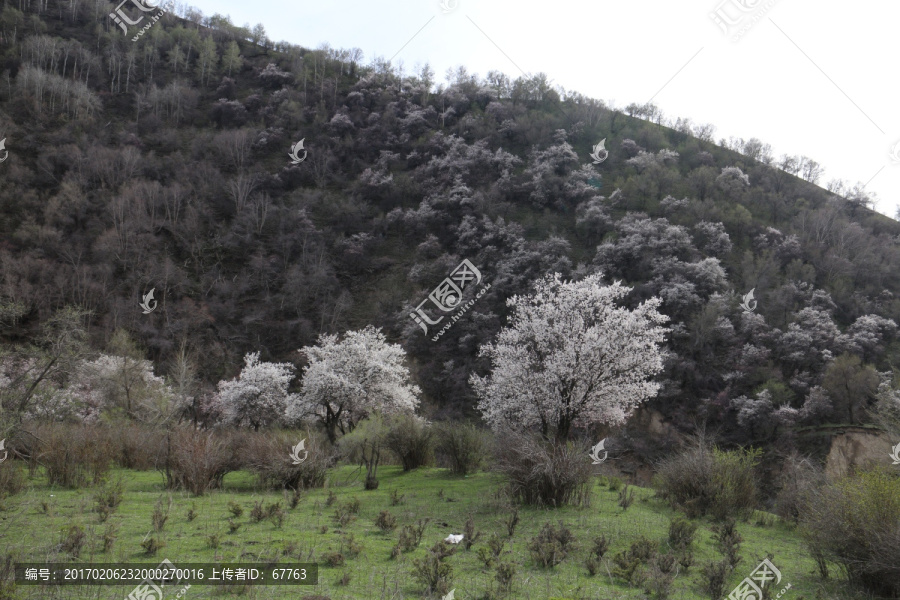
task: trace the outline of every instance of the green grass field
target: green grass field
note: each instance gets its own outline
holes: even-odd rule
[[[63,531],[78,523],[88,534],[79,558],[70,563],[157,563],[166,558],[174,563],[223,561],[252,562],[278,559],[284,562],[319,562],[319,583],[314,586],[275,586],[231,588],[194,585],[182,596],[187,600],[206,598],[288,599],[320,594],[333,600],[425,598],[424,587],[412,576],[413,559],[425,556],[428,548],[451,533],[461,533],[470,514],[482,536],[469,552],[461,546],[446,560],[452,567],[456,600],[482,599],[495,584],[493,571],[484,568],[476,553],[492,532],[506,537],[505,512],[496,493],[502,482],[496,474],[480,473],[463,478],[449,475],[444,469],[424,468],[404,474],[399,467],[389,466],[379,469],[380,488],[372,492],[361,489],[365,473],[352,466],[332,469],[326,488],[305,492],[295,509],[289,509],[290,492],[258,493],[254,477],[243,472],[226,475],[223,488],[198,498],[182,492],[165,492],[160,473],[113,470],[107,480],[123,479],[126,493],[118,509],[102,524],[94,500],[95,488],[72,490],[50,488],[41,476],[29,481],[27,489],[0,502],[0,548],[23,562],[66,561],[66,556],[57,550]],[[657,541],[665,552],[669,520],[677,514],[646,489],[635,488],[635,502],[624,513],[617,503],[617,494],[597,479],[590,508],[541,509],[521,508],[519,525],[504,549],[502,561],[514,563],[517,571],[510,597],[517,600],[645,598],[643,592],[612,577],[611,557],[642,535]],[[839,581],[820,581],[813,562],[796,532],[764,512],[749,522],[739,523],[743,560],[727,580],[726,595],[769,554],[791,588],[782,598],[864,598]],[[554,569],[535,566],[526,546],[545,523],[562,520],[576,536],[576,551]],[[719,559],[708,520],[700,520],[694,544],[695,565],[675,577],[670,599],[706,599],[697,583],[700,564]],[[15,598],[124,599],[134,586],[121,586],[51,587],[18,586]],[[418,548],[391,559],[401,526],[425,517],[432,519]],[[158,536],[166,545],[151,557],[140,545],[152,532],[151,516],[161,497],[164,504],[172,501],[165,527]],[[599,574],[590,578],[583,563],[592,539],[602,533],[612,541]],[[353,534],[362,551],[338,568],[322,564],[324,554],[339,550],[345,534]],[[280,528],[269,519],[252,524],[251,509],[259,501],[269,504],[280,501],[286,512]],[[343,528],[332,518],[338,506],[356,497],[361,505],[357,518]],[[382,533],[374,519],[385,509],[397,517],[397,530]],[[117,529],[112,547],[104,552],[104,534],[110,526]],[[394,489],[405,496],[401,505],[391,506],[390,494]],[[244,509],[237,519],[228,510],[233,501]],[[337,495],[331,507],[326,505],[329,491]],[[230,534],[229,518],[240,527]],[[218,537],[218,548],[211,547],[211,536]],[[195,518],[188,521],[188,511],[193,509]],[[348,573],[349,583],[338,583]]]

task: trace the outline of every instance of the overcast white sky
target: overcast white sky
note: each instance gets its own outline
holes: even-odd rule
[[[900,1],[886,0],[852,3],[829,0],[608,0],[582,1],[443,0],[453,9],[443,13],[440,0],[395,1],[343,0],[312,2],[308,0],[188,0],[206,15],[227,13],[236,25],[263,23],[270,38],[314,48],[325,42],[336,48],[361,48],[367,64],[374,55],[403,62],[406,73],[428,61],[441,82],[447,69],[461,65],[481,77],[494,68],[512,77],[543,72],[556,84],[623,107],[631,102],[654,101],[669,117],[689,117],[696,123],[713,123],[717,137],[756,137],[772,145],[776,157],[784,153],[807,155],[826,167],[820,185],[833,178],[865,183],[878,197],[877,210],[893,217],[900,202],[900,145],[893,161],[890,150],[900,142]],[[709,16],[717,11],[722,19],[739,23],[730,27],[731,40]],[[742,36],[738,32],[748,24],[752,25]]]

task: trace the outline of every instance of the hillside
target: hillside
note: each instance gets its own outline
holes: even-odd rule
[[[57,11],[50,2],[23,13],[7,3],[1,17],[4,67],[0,127],[11,157],[1,165],[3,337],[9,345],[31,342],[55,311],[70,305],[86,310],[91,347],[106,349],[116,329],[124,329],[163,375],[180,348],[190,355],[207,396],[217,381],[235,375],[246,352],[303,365],[297,349],[315,342],[317,335],[376,325],[406,350],[433,417],[473,414],[469,374],[485,367],[476,357],[478,346],[494,338],[508,313],[504,302],[549,272],[575,279],[596,272],[634,287],[629,303],[658,295],[672,324],[663,393],[649,404],[683,429],[698,419],[724,426],[726,441],[768,443],[778,436],[778,422],[863,424],[881,372],[897,362],[896,322],[900,320],[899,223],[870,211],[862,189],[826,191],[796,175],[817,178],[815,163],[795,157],[776,159],[759,140],[714,143],[711,128],[664,122],[655,107],[631,105],[623,112],[577,94],[559,95],[543,74],[513,81],[494,71],[482,79],[459,68],[448,85],[437,84],[429,69],[401,79],[382,61],[364,66],[359,52],[274,44],[260,31],[233,27],[226,18],[167,14],[135,42],[112,23],[101,3]],[[409,315],[464,258],[477,267],[491,289],[435,343]],[[848,376],[864,381],[859,394],[832,389]],[[610,154],[604,162],[592,165],[591,149],[602,138]],[[138,303],[153,288],[160,307],[145,315]],[[307,158],[295,166],[287,155],[302,138]],[[758,306],[751,314],[738,306],[751,288]],[[822,392],[828,405],[812,410]]]

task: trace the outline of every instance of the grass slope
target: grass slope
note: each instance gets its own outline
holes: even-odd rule
[[[485,570],[475,552],[493,532],[506,538],[505,514],[497,494],[501,481],[498,476],[483,472],[463,478],[450,476],[444,469],[426,468],[403,474],[399,467],[387,466],[379,470],[380,489],[367,492],[362,489],[364,474],[354,467],[338,467],[331,472],[327,489],[307,492],[294,510],[289,508],[290,492],[257,492],[255,479],[243,472],[226,476],[223,489],[198,498],[182,492],[171,493],[172,505],[161,537],[167,545],[155,556],[147,556],[140,545],[152,529],[150,517],[161,496],[168,502],[158,473],[115,469],[108,479],[123,478],[125,495],[117,511],[103,524],[94,510],[94,489],[68,490],[50,488],[43,477],[33,478],[24,492],[0,502],[0,546],[23,562],[65,560],[56,550],[62,530],[79,523],[87,532],[87,542],[77,562],[128,562],[157,563],[166,557],[174,563],[224,561],[253,562],[280,557],[283,562],[318,562],[326,552],[339,550],[343,535],[352,533],[364,549],[340,568],[320,564],[318,586],[233,588],[193,585],[183,598],[190,600],[208,598],[299,599],[312,594],[328,595],[332,600],[422,598],[424,589],[412,576],[413,558],[424,556],[428,548],[451,533],[461,533],[470,514],[483,535],[468,553],[461,545],[447,561],[452,565],[456,600],[481,599],[494,584],[492,571]],[[617,493],[597,481],[590,508],[520,509],[520,522],[501,559],[517,566],[512,598],[518,600],[643,598],[642,592],[610,577],[611,557],[642,535],[658,541],[665,552],[669,520],[677,514],[656,498],[650,489],[635,488],[635,503],[624,513],[617,503]],[[843,583],[818,580],[814,564],[796,533],[767,513],[759,513],[752,523],[740,523],[743,560],[727,580],[726,595],[769,553],[783,575],[782,584],[791,583],[788,599],[857,598]],[[575,533],[577,550],[553,570],[535,567],[526,546],[546,522],[562,520]],[[670,598],[691,600],[705,598],[696,582],[701,563],[720,559],[708,521],[701,521],[694,543],[695,565],[675,579]],[[56,589],[19,586],[19,598],[123,599],[133,586],[64,587]],[[418,548],[395,559],[389,558],[402,526],[425,516],[432,519]],[[602,534],[612,541],[599,576],[589,577],[583,564],[592,538]],[[286,511],[280,529],[270,520],[251,524],[250,510],[258,500],[268,504],[280,501]],[[333,519],[336,507],[356,497],[361,504],[357,519],[342,529]],[[373,522],[383,509],[397,516],[398,528],[385,534]],[[229,504],[234,501],[244,508],[238,531],[229,534]],[[112,550],[103,553],[103,534],[109,524],[119,529]],[[394,489],[405,495],[402,504],[391,507],[390,494]],[[219,536],[218,549],[210,548],[209,536]],[[333,491],[336,497],[332,506],[326,506],[328,494]],[[346,572],[350,575],[349,585],[337,583]],[[187,513],[192,507],[197,517],[188,522]]]

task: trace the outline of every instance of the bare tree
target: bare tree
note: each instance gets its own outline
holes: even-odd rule
[[[236,177],[231,179],[228,184],[229,191],[235,204],[236,213],[239,213],[243,211],[251,194],[261,184],[261,177],[257,174],[248,174],[241,172]]]

